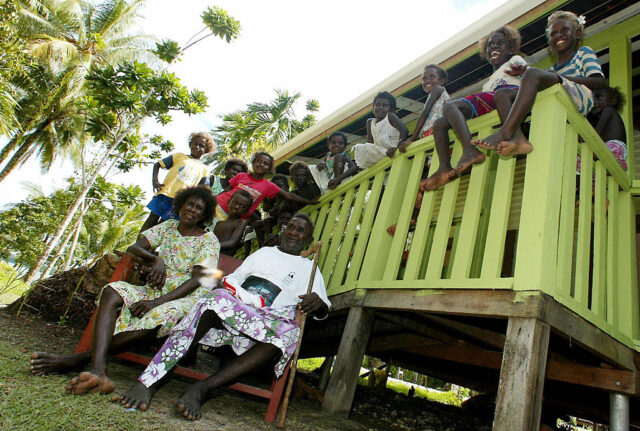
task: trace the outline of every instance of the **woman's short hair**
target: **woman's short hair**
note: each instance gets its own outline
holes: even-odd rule
[[[272,155],[267,152],[263,151],[258,151],[253,154],[251,161],[252,164],[256,161],[259,156],[265,156],[269,158],[271,162],[270,172],[272,170],[273,170],[274,163],[274,159]]]
[[[216,150],[216,145],[214,140],[212,136],[205,132],[195,132],[190,134],[189,139],[189,144],[191,144],[195,138],[199,138],[203,139],[205,143],[206,147],[205,153],[210,153]]]
[[[554,12],[548,17],[547,21],[546,34],[548,39],[550,36],[550,31],[551,27],[556,21],[561,20],[567,20],[574,25],[575,29],[582,31],[582,36],[577,38],[576,42],[578,46],[579,46],[584,35],[584,17],[578,17],[574,12],[568,11],[559,10]]]
[[[196,197],[202,199],[205,205],[202,223],[205,224],[210,224],[213,218],[217,203],[215,198],[212,193],[210,188],[205,186],[198,186],[186,188],[177,193],[174,199],[173,205],[175,214],[179,215],[181,209],[190,197]]]
[[[486,49],[488,41],[493,34],[498,33],[502,34],[506,41],[508,47],[515,53],[519,51],[521,44],[521,37],[519,31],[511,26],[505,25],[495,30],[491,31],[488,35],[484,37],[478,42],[479,50],[479,56],[484,59],[487,59],[486,53]]]
[[[248,172],[248,167],[245,161],[239,158],[229,158],[225,163],[224,167],[224,171],[225,171],[231,167],[231,166],[236,165],[240,167],[241,168],[241,172]]]

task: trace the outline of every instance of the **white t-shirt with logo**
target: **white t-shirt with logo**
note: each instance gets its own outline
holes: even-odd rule
[[[263,247],[246,258],[242,264],[231,274],[226,277],[226,281],[235,286],[241,286],[248,277],[253,276],[266,279],[281,289],[271,306],[273,308],[295,305],[302,300],[297,296],[306,294],[312,267],[312,261],[301,257],[282,252],[276,247]],[[317,269],[312,289],[328,307],[332,306],[327,296],[324,282],[321,272]]]

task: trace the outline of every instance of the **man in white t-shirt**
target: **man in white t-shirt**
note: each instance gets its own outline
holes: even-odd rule
[[[139,378],[139,382],[121,398],[121,403],[127,407],[146,410],[161,381],[172,368],[199,343],[214,347],[230,345],[239,356],[207,379],[192,384],[178,400],[176,406],[179,413],[189,420],[199,420],[201,405],[216,388],[234,382],[239,377],[279,358],[275,366],[275,374],[280,376],[295,350],[299,337],[299,328],[295,322],[296,308],[315,318],[325,318],[330,306],[321,272],[316,272],[311,294],[306,294],[313,262],[299,256],[313,240],[313,224],[309,216],[301,212],[293,216],[283,231],[280,245],[276,247],[266,247],[249,256],[237,270],[223,280],[224,289],[215,289],[198,301],[187,315],[172,331],[165,343]]]

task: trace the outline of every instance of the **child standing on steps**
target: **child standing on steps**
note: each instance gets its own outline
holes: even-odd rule
[[[546,31],[550,49],[557,55],[557,61],[552,67],[546,70],[530,67],[513,68],[512,73],[522,75],[521,85],[513,104],[503,122],[503,126],[495,133],[485,138],[473,141],[478,147],[496,150],[503,156],[526,154],[532,151],[533,147],[521,130],[520,124],[532,107],[538,92],[560,83],[571,98],[579,112],[586,116],[594,105],[592,90],[603,88],[605,84],[604,76],[595,53],[590,47],[580,46],[583,35],[585,20],[583,16],[578,17],[573,12],[563,11],[556,11],[549,16]]]
[[[393,157],[398,147],[399,143],[405,140],[408,134],[407,128],[395,113],[396,109],[396,98],[390,93],[385,91],[377,94],[373,101],[373,113],[375,118],[367,120],[366,126],[367,132],[366,143],[362,144],[356,144],[353,148],[355,162],[359,168],[364,169],[372,166],[384,157]]]
[[[166,220],[179,218],[173,213],[173,200],[177,193],[183,189],[197,185],[201,180],[207,176],[208,168],[199,160],[203,154],[215,151],[215,144],[213,139],[208,133],[200,132],[189,135],[190,156],[180,153],[175,153],[155,163],[153,167],[153,190],[157,192],[153,198],[147,206],[151,211],[140,232],[144,231]],[[170,170],[162,184],[158,179],[158,172],[161,167]]]
[[[439,169],[428,178],[420,183],[421,191],[431,191],[453,180],[456,175],[469,169],[474,164],[482,163],[485,159],[485,155],[472,145],[470,132],[466,123],[467,119],[475,118],[496,109],[496,104],[494,100],[494,92],[499,90],[515,96],[520,81],[519,77],[513,76],[509,73],[510,69],[518,66],[527,65],[523,58],[515,54],[520,49],[520,35],[518,31],[508,26],[502,26],[479,41],[479,55],[487,60],[492,66],[494,71],[482,88],[482,92],[471,95],[461,99],[445,103],[443,110],[443,117],[435,121],[433,126],[435,143],[439,161]],[[450,159],[448,129],[452,128],[460,140],[463,148],[463,153],[455,169],[451,166]]]

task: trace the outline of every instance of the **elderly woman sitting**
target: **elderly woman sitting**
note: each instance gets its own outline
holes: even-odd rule
[[[239,377],[279,358],[274,368],[277,375],[281,375],[287,363],[294,353],[299,337],[299,328],[295,321],[296,306],[303,312],[322,318],[327,314],[329,305],[322,276],[319,270],[315,275],[312,293],[306,294],[312,263],[299,255],[312,241],[313,223],[306,214],[298,213],[292,217],[283,232],[281,243],[278,247],[264,247],[248,257],[236,271],[222,281],[226,289],[215,289],[199,300],[185,317],[172,331],[168,339],[139,378],[139,382],[122,397],[121,403],[128,407],[146,410],[161,381],[179,360],[197,348],[198,342],[213,347],[230,345],[239,356],[208,378],[192,384],[177,402],[178,412],[187,419],[195,420],[200,418],[200,407],[216,388],[233,382]]]
[[[136,286],[123,281],[111,282],[102,290],[94,323],[91,351],[72,355],[58,355],[46,353],[32,353],[31,358],[31,372],[38,375],[75,369],[90,361],[90,368],[72,379],[66,391],[76,394],[91,392],[110,393],[116,386],[107,374],[107,355],[111,352],[117,352],[167,334],[208,290],[199,283],[200,270],[205,259],[207,265],[217,265],[220,246],[214,234],[201,228],[204,222],[210,222],[215,210],[215,199],[207,187],[187,188],[177,194],[174,201],[174,212],[179,215],[179,220],[169,220],[153,227],[139,235],[137,242],[128,248],[127,252],[144,259],[151,267],[148,284],[144,286]]]

